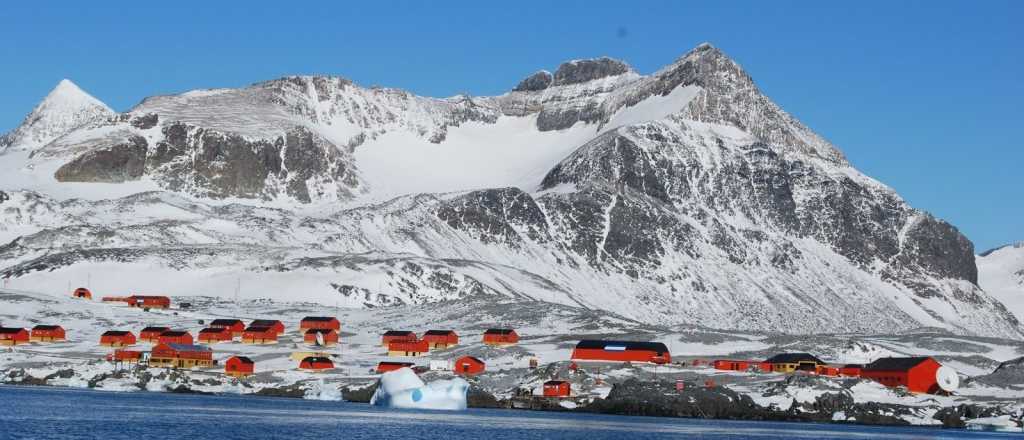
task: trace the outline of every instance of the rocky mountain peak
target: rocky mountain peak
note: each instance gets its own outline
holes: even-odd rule
[[[87,123],[105,119],[116,114],[108,106],[83,90],[70,80],[64,79],[59,82],[14,131],[6,135],[6,145],[0,145],[3,149],[32,149],[42,146],[59,137]]]
[[[518,92],[543,90],[549,87],[553,81],[553,76],[548,70],[540,70],[523,79],[513,90]]]
[[[556,86],[582,83],[603,78],[625,74],[634,71],[629,65],[622,61],[606,57],[578,60],[569,61],[561,64],[554,74],[552,85]]]

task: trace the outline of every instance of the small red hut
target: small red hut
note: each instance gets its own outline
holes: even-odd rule
[[[848,364],[839,368],[839,375],[847,377],[860,377],[864,365],[858,364]]]
[[[272,344],[277,343],[277,339],[278,333],[270,327],[261,327],[251,326],[246,328],[242,336],[242,343],[247,344]]]
[[[284,324],[279,320],[263,319],[253,320],[249,327],[265,327],[270,329],[278,335],[285,333],[285,328]]]
[[[936,374],[941,364],[931,357],[917,357],[891,358],[882,358],[864,366],[861,372],[861,377],[871,379],[890,387],[904,386],[911,392],[926,393],[935,393],[940,391]]]
[[[310,316],[303,318],[300,322],[300,330],[304,331],[312,329],[326,329],[340,331],[340,321],[335,317]]]
[[[197,336],[198,341],[202,343],[209,344],[224,342],[231,342],[233,339],[233,333],[228,327],[209,327],[200,330]]]
[[[161,326],[150,326],[142,329],[139,334],[139,340],[143,342],[157,344],[158,340],[161,334],[170,330],[170,328]]]
[[[0,345],[5,346],[12,346],[30,343],[30,332],[23,328],[14,328],[0,327]]]
[[[417,334],[411,331],[393,330],[389,330],[382,335],[382,346],[387,347],[393,342],[414,342],[418,340]]]
[[[386,372],[397,370],[401,368],[412,368],[416,365],[414,363],[404,362],[388,362],[384,361],[379,363],[376,370],[378,374],[382,374]]]
[[[134,345],[136,342],[136,337],[131,331],[107,331],[102,334],[100,340],[100,345],[114,347],[122,347]]]
[[[240,337],[245,330],[246,327],[242,320],[236,319],[214,319],[209,326],[211,328],[225,328],[229,329],[234,337]]]
[[[66,333],[64,328],[58,325],[37,325],[32,328],[30,338],[31,341],[44,342],[57,342],[66,340]]]
[[[339,337],[338,332],[333,329],[307,329],[304,334],[304,343],[311,345],[316,345],[328,347],[337,345],[339,341]],[[322,339],[322,345],[318,338],[318,334]]]
[[[391,342],[388,346],[388,356],[410,356],[414,357],[423,355],[429,352],[429,343],[424,340],[412,341],[414,342],[401,341]]]
[[[72,294],[74,298],[85,299],[92,300],[92,294],[90,290],[84,287],[81,287],[74,290]]]
[[[453,330],[429,330],[423,334],[423,339],[429,343],[431,349],[446,349],[459,344],[459,336]]]
[[[572,353],[571,360],[578,361],[630,362],[648,362],[658,364],[665,364],[671,362],[671,357],[667,347],[663,343],[655,342],[593,340],[582,340],[577,344]]]
[[[113,352],[107,355],[107,361],[121,363],[139,363],[143,356],[143,351],[117,349]]]
[[[323,357],[305,357],[300,363],[299,368],[301,369],[315,371],[325,370],[334,368],[334,363],[329,358]]]
[[[194,341],[193,336],[188,331],[176,330],[169,330],[160,334],[157,339],[157,343],[164,344],[169,344],[192,345]]]
[[[455,361],[453,367],[453,371],[455,374],[469,376],[480,374],[484,372],[486,367],[485,363],[481,360],[475,357],[469,356],[463,356]]]
[[[145,308],[165,309],[170,308],[171,301],[169,297],[165,296],[145,295],[132,295],[127,298],[128,305],[132,307]]]
[[[225,374],[235,377],[242,378],[254,374],[254,369],[255,363],[250,358],[243,356],[233,356],[225,362]]]
[[[514,329],[487,329],[483,336],[483,343],[487,345],[502,346],[518,344],[519,336]]]
[[[718,370],[729,371],[747,371],[751,365],[756,363],[756,362],[745,360],[715,360],[713,363],[714,368]]]
[[[544,383],[543,386],[543,393],[544,397],[549,397],[558,398],[569,397],[571,394],[571,385],[569,382],[560,380],[552,380]]]

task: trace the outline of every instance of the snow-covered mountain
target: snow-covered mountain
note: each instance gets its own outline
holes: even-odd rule
[[[913,208],[889,188],[852,168],[840,151],[765,97],[739,65],[706,43],[653,74],[643,76],[621,61],[604,58],[565,62],[553,73],[539,71],[498,97],[424,98],[396,89],[360,87],[340,77],[286,77],[240,89],[203,90],[148,98],[127,112],[84,123],[25,153],[11,150],[0,157],[0,204],[3,274],[17,283],[61,289],[89,278],[102,291],[165,291],[172,294],[232,295],[238,278],[251,287],[241,293],[369,307],[423,303],[490,295],[581,306],[655,323],[788,332],[889,332],[935,326],[966,334],[1020,336],[1020,323],[1005,307],[978,287],[973,245],[949,224]]]
[[[1015,314],[1018,320],[1024,319],[1024,241],[986,251],[978,255],[977,262],[979,273],[979,285],[985,290],[1008,307],[1011,312]]]
[[[0,138],[0,152],[10,149],[25,149],[30,150],[42,146],[59,137],[79,127],[92,122],[103,121],[116,113],[103,103],[82,90],[70,80],[64,79],[32,110],[19,127]]]

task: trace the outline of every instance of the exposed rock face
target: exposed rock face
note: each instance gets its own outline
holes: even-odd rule
[[[553,83],[553,77],[551,73],[545,70],[541,70],[529,76],[521,81],[512,91],[539,91],[547,88]]]
[[[631,71],[631,68],[624,62],[606,57],[602,57],[596,59],[578,60],[567,62],[560,65],[553,77],[553,85],[557,86],[582,83],[598,79],[624,74]]]
[[[148,147],[146,139],[139,136],[132,136],[126,142],[113,145],[108,148],[90,151],[79,156],[56,171],[54,178],[61,182],[94,182],[117,183],[138,179],[143,175]]]

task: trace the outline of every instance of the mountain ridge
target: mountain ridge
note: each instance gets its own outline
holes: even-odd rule
[[[127,112],[81,126],[36,149],[19,173],[61,188],[100,184],[139,189],[154,196],[60,200],[33,193],[32,180],[13,180],[0,188],[10,191],[6,221],[3,276],[46,283],[45,273],[77,274],[118,261],[174,290],[222,290],[223,277],[178,280],[167,274],[182,271],[257,279],[286,295],[363,307],[423,303],[486,295],[578,305],[661,324],[788,332],[897,331],[930,326],[966,333],[1020,337],[1020,322],[979,287],[973,245],[954,226],[912,207],[888,187],[852,168],[840,151],[764,96],[740,66],[712,45],[701,45],[651,75],[640,75],[619,60],[579,60],[562,71],[496,97],[425,98],[398,89],[362,88],[341,77],[290,76],[238,89],[211,89],[147,98]],[[100,212],[116,206],[122,214],[114,219]]]

